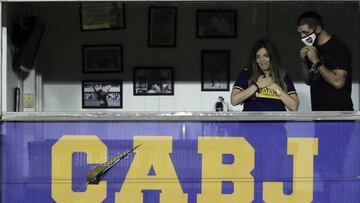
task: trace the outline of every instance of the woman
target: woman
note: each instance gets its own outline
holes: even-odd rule
[[[253,46],[249,58],[248,69],[242,70],[239,75],[233,87],[231,95],[231,101],[232,105],[244,104],[243,111],[287,111],[285,110],[296,111],[299,105],[299,100],[293,83],[289,76],[285,73],[280,64],[280,55],[274,44],[269,39],[260,39]]]

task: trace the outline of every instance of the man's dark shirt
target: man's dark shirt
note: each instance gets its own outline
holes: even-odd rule
[[[309,74],[311,94],[311,102],[313,111],[353,111],[353,104],[351,98],[352,72],[351,59],[351,55],[347,47],[337,37],[333,35],[326,43],[322,45],[317,47],[319,58],[323,63],[329,70],[341,69],[346,71],[347,73],[346,79],[344,87],[338,90],[327,82],[320,74],[318,71],[313,68],[309,68]],[[309,67],[315,67],[310,62]]]

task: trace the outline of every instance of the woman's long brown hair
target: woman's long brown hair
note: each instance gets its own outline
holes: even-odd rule
[[[285,72],[281,66],[281,57],[276,47],[270,40],[266,39],[261,39],[257,41],[256,41],[251,50],[248,62],[248,67],[250,75],[250,79],[249,84],[254,84],[261,75],[264,75],[262,71],[258,65],[256,61],[256,54],[261,48],[265,48],[270,58],[270,75],[279,86],[285,91],[287,91],[287,88],[285,82],[284,83]]]

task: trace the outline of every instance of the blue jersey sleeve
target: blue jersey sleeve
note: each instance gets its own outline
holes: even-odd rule
[[[286,75],[284,79],[285,85],[286,83],[288,93],[289,95],[292,94],[297,94],[295,87],[292,80],[289,75],[286,74]]]
[[[249,75],[249,71],[245,70],[242,70],[239,74],[234,84],[233,88],[237,89],[244,90],[248,88]]]

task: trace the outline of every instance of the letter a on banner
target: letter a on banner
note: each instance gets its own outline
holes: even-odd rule
[[[283,182],[263,182],[263,198],[266,203],[311,203],[313,199],[313,180],[314,160],[313,156],[318,154],[318,138],[288,138],[288,154],[293,155],[293,191],[291,195],[283,195]]]
[[[198,150],[202,155],[202,190],[197,199],[197,203],[219,203],[223,202],[232,203],[250,203],[254,198],[254,179],[250,172],[254,169],[254,148],[249,144],[245,138],[241,137],[199,137],[198,144]],[[233,190],[232,194],[222,194],[222,182],[233,182]],[[229,164],[223,164],[223,154],[231,154],[234,158],[233,163]]]
[[[87,190],[84,192],[72,192],[72,154],[75,152],[85,152],[87,155],[87,164],[96,164],[105,162],[107,158],[107,147],[97,136],[89,136],[65,135],[58,140],[52,147],[52,197],[56,202],[61,203],[77,202],[98,203],[102,202],[106,197],[106,192],[107,188],[106,181],[102,181],[97,185],[87,185]]]
[[[188,196],[183,192],[169,154],[172,152],[172,137],[168,136],[134,136],[134,146],[141,145],[135,152],[135,156],[124,182],[119,192],[115,193],[115,203],[144,203],[142,190],[161,190],[160,195],[160,203],[188,203]],[[149,175],[149,170],[152,173]]]

